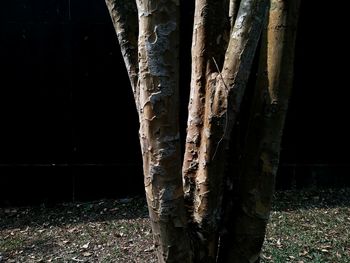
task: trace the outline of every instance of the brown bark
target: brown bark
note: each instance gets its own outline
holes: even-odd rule
[[[139,113],[140,129],[139,133],[143,159],[144,177],[146,195],[152,227],[158,262],[192,262],[192,255],[189,237],[187,231],[187,222],[184,205],[183,190],[181,171],[181,159],[179,131],[179,93],[178,89],[179,69],[178,61],[179,31],[179,1],[175,0],[170,1],[156,0],[137,0],[137,13],[133,1],[117,1],[107,0],[106,2],[111,14],[134,92],[136,104]],[[133,38],[138,30],[138,42]]]
[[[194,26],[192,44],[192,63],[191,82],[190,99],[188,108],[189,110],[185,153],[183,166],[184,184],[185,194],[190,214],[192,216],[193,208],[193,200],[195,188],[195,175],[199,165],[199,149],[204,127],[204,119],[207,89],[210,84],[217,75],[217,71],[212,59],[213,58],[222,63],[223,57],[227,44],[224,39],[225,26],[227,28],[227,17],[225,20],[225,8],[221,5],[226,1],[208,0],[197,0],[195,7]]]
[[[192,43],[192,64],[191,89],[185,153],[183,166],[184,186],[187,209],[191,219],[191,226],[194,248],[195,262],[212,262],[215,258],[216,254],[215,250],[208,251],[208,242],[212,242],[204,232],[202,227],[197,224],[194,211],[198,206],[198,196],[195,191],[198,191],[198,180],[197,175],[202,166],[200,163],[201,154],[200,149],[202,141],[206,140],[207,132],[205,125],[206,114],[206,106],[209,102],[207,101],[210,91],[212,83],[217,75],[217,70],[213,62],[213,58],[221,64],[222,64],[227,43],[229,25],[228,22],[228,6],[224,4],[226,0],[219,1],[215,0],[196,0],[195,10],[193,36]]]
[[[269,0],[196,0],[192,49],[192,69],[188,124],[182,182],[179,131],[179,67],[178,63],[179,29],[179,0],[136,0],[137,10],[134,1],[120,0],[106,0],[116,31],[133,90],[140,121],[140,141],[142,150],[146,195],[157,254],[159,262],[217,262],[223,184],[226,156],[232,130],[238,115],[268,5]],[[268,67],[262,65],[262,72],[268,70],[268,80],[263,73],[258,82],[250,130],[248,134],[239,184],[240,207],[237,211],[232,231],[233,235],[225,245],[230,244],[232,249],[226,250],[219,258],[220,262],[254,262],[258,258],[271,200],[272,186],[278,157],[281,134],[290,91],[279,88],[291,82],[290,72],[280,71],[278,66],[293,63],[293,53],[286,53],[279,41],[290,41],[294,44],[295,35],[285,34],[286,22],[285,6],[295,6],[288,1],[272,0],[270,22],[268,38],[274,38],[266,48],[267,57],[263,60]],[[236,13],[238,2],[241,6]]]
[[[212,57],[204,56],[206,49],[205,34],[199,34],[202,25],[204,33],[207,25],[203,21],[203,8],[207,7],[208,2],[202,1],[197,1],[193,40],[193,60],[191,96],[189,110],[188,132],[184,162],[185,191],[193,203],[193,219],[202,242],[202,247],[200,253],[200,262],[216,262],[218,239],[218,225],[220,221],[223,177],[225,165],[225,149],[229,140],[229,135],[239,109],[241,100],[249,74],[252,62],[267,8],[267,0],[246,0],[242,2],[237,21],[230,36],[228,47],[226,51],[222,72],[218,72]],[[212,21],[213,17],[208,17],[207,21]]]
[[[142,149],[146,194],[154,238],[159,262],[191,262],[191,253],[189,239],[187,232],[187,223],[184,206],[181,170],[181,160],[178,116],[179,112],[178,76],[179,77],[178,53],[179,39],[178,35],[179,25],[179,2],[175,0],[171,1],[153,0],[145,1],[137,0],[139,23],[139,74],[140,96],[139,100],[140,112],[140,140]]]
[[[271,207],[276,172],[278,167],[281,139],[292,85],[295,41],[298,12],[300,0],[272,0],[270,9],[268,26],[263,42],[259,72],[248,131],[244,153],[241,164],[241,170],[238,185],[238,202],[234,211],[233,227],[229,233],[224,247],[230,246],[229,250],[224,251],[223,262],[258,262],[262,245],[264,240],[266,225],[268,220]]]

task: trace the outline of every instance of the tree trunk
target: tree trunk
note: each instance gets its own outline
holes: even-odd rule
[[[134,39],[130,39],[135,31],[134,25],[127,22],[137,20],[137,13],[133,13],[128,7],[132,1],[116,1],[106,0],[114,22],[122,52],[134,90],[135,99],[139,115],[140,125],[139,133],[143,159],[145,189],[156,249],[159,262],[192,262],[192,257],[189,238],[187,231],[187,221],[185,212],[181,171],[181,159],[179,129],[179,93],[178,89],[179,69],[178,60],[179,32],[179,1],[165,1],[159,0],[137,1],[138,17],[138,48],[134,47],[135,43]],[[134,62],[134,57],[138,53],[138,63]],[[137,72],[137,81],[133,78]],[[135,55],[134,50],[139,50]]]
[[[271,4],[267,30],[263,38],[262,51],[260,55],[260,66],[248,130],[241,166],[238,184],[238,199],[233,214],[233,226],[228,234],[223,257],[223,262],[259,262],[261,248],[264,240],[266,225],[268,220],[271,207],[275,178],[278,166],[281,140],[292,84],[294,60],[294,49],[300,0],[272,0]]]
[[[198,15],[206,14],[203,10],[203,1],[197,1],[198,14],[196,11],[193,40],[193,64],[191,93],[189,110],[188,133],[186,141],[186,150],[184,162],[185,191],[193,198],[193,218],[201,244],[201,251],[196,253],[199,262],[216,262],[217,254],[221,208],[224,168],[225,170],[225,150],[229,140],[229,136],[239,110],[242,97],[249,74],[263,22],[266,14],[267,0],[246,0],[242,2],[236,23],[232,29],[221,72],[219,66],[214,57],[199,57],[202,61],[198,64],[198,56],[203,50],[203,39],[197,37],[201,24],[204,28],[206,23],[195,23],[201,19],[196,19]]]
[[[233,128],[240,109],[258,42],[266,16],[269,0],[196,0],[192,45],[192,72],[186,144],[181,177],[181,160],[179,128],[179,0],[105,0],[112,18],[129,76],[139,116],[140,126],[139,136],[142,151],[145,188],[158,262],[212,263],[217,262],[258,262],[271,202],[272,190],[278,162],[281,137],[290,92],[297,7],[300,0],[271,0],[270,20],[266,36],[269,40],[261,55],[260,75],[258,79],[246,142],[239,174],[238,191],[239,202],[233,216],[233,227],[228,230],[230,235],[222,244],[225,249],[220,249],[219,234],[222,212],[223,184],[227,154]]]
[[[197,215],[202,212],[200,205],[207,201],[207,198],[201,203],[201,197],[205,190],[200,186],[205,180],[201,176],[205,170],[205,163],[203,166],[203,156],[204,152],[201,148],[206,142],[208,133],[207,126],[209,100],[212,93],[211,89],[218,73],[215,65],[213,59],[222,65],[229,35],[228,6],[223,5],[227,0],[197,0],[195,4],[195,12],[192,45],[192,68],[188,123],[187,129],[186,146],[183,165],[184,187],[187,209],[191,222],[191,235],[193,240],[194,248],[195,262],[214,262],[216,255],[216,238],[208,235],[216,232],[211,224],[204,226],[198,223],[202,219]],[[209,251],[209,243],[212,249]]]

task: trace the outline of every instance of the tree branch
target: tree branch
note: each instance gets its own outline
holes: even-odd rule
[[[128,74],[132,88],[136,104],[137,106],[139,98],[138,78],[138,49],[137,45],[138,37],[138,26],[137,9],[136,4],[134,0],[105,0],[107,6],[116,32],[124,61]]]
[[[229,7],[229,14],[230,26],[231,32],[233,28],[235,23],[239,8],[239,7],[241,0],[230,0]]]

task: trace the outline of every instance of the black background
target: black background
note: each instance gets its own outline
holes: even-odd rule
[[[131,195],[143,192],[142,170],[138,138],[138,121],[132,95],[112,24],[103,0],[1,0],[0,6],[0,204],[50,201],[55,200],[80,200]],[[350,146],[348,118],[349,97],[346,92],[349,86],[347,79],[347,51],[345,7],[302,1],[300,21],[296,47],[295,87],[293,91],[284,137],[278,186],[282,188],[318,185],[339,186],[349,182],[349,152]],[[182,2],[182,43],[191,40],[193,1]],[[190,46],[181,45],[181,83],[189,83]],[[185,125],[188,93],[188,85],[181,85],[182,121],[183,130]]]

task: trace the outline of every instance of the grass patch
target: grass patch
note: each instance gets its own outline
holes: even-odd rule
[[[126,262],[149,263],[156,262],[147,212],[147,208],[143,197],[117,200],[103,200],[86,203],[64,204],[52,208],[38,207],[12,208],[0,208],[0,262]],[[330,190],[289,191],[276,194],[275,201],[262,254],[262,262],[266,263],[275,262],[295,262],[299,263],[314,262],[350,262],[350,189]]]
[[[309,191],[277,193],[275,199],[275,206],[273,210],[268,228],[262,256],[262,262],[296,262],[300,263],[313,262],[345,262],[350,262],[350,193],[349,189],[343,189],[339,190]]]

